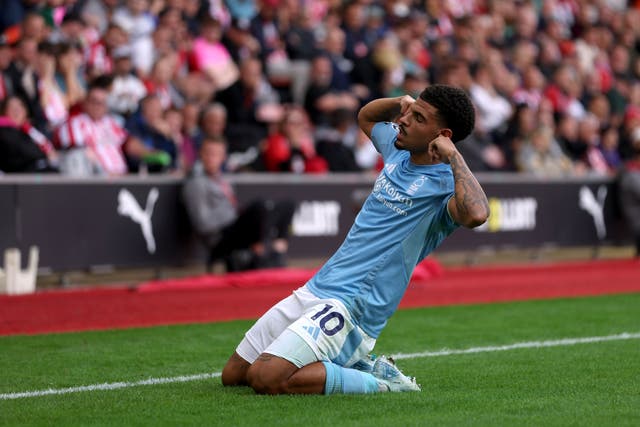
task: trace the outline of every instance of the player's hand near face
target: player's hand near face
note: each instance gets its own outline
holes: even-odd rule
[[[452,157],[457,151],[453,142],[450,138],[444,135],[440,134],[436,138],[429,142],[428,150],[430,155],[435,159],[444,163],[449,164]]]
[[[415,102],[415,99],[408,95],[405,95],[400,98],[400,114],[402,115],[406,114],[406,113],[411,105]]]

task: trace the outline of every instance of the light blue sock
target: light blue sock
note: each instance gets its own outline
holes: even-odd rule
[[[356,370],[355,369],[345,368],[330,362],[323,362],[326,371],[325,394],[358,394],[375,393],[379,391],[379,386],[375,377],[369,373]]]

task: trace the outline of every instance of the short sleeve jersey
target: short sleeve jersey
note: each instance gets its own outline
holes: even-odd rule
[[[416,165],[411,162],[409,152],[397,149],[394,145],[399,130],[395,123],[383,122],[374,125],[371,138],[377,150],[382,154],[384,166],[345,240],[337,251],[306,285],[317,297],[338,299],[348,307],[356,322],[368,335],[377,338],[390,316],[395,312],[406,289],[415,266],[422,260],[458,227],[449,214],[447,204],[454,191],[454,181],[450,166],[443,163],[431,165]]]

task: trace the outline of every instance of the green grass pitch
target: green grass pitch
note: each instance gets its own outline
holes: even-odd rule
[[[248,388],[223,388],[218,377],[160,384],[130,386],[135,382],[152,378],[169,378],[199,374],[217,374],[251,322],[234,322],[34,336],[0,337],[0,425],[15,426],[45,425],[66,426],[105,425],[148,426],[422,426],[426,425],[547,426],[640,426],[640,338],[538,348],[532,347],[509,350],[408,358],[397,361],[404,373],[416,376],[424,391],[418,393],[335,396],[257,396]],[[640,332],[640,293],[612,296],[403,310],[396,313],[378,341],[376,354],[433,352],[445,349],[457,350],[568,338],[600,337]],[[70,393],[9,399],[9,394],[119,382],[125,384],[113,390],[87,390]]]

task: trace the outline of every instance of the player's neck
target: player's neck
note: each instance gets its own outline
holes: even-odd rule
[[[411,163],[417,165],[433,165],[441,163],[441,161],[435,158],[428,153],[414,154],[416,153],[412,154],[411,153],[410,159]]]

